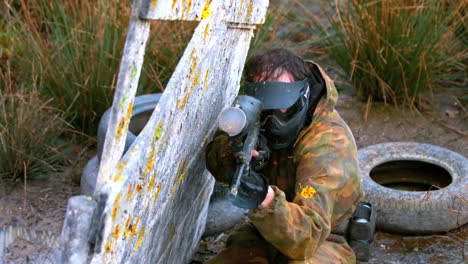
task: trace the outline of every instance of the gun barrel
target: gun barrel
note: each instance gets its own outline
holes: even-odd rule
[[[242,163],[237,168],[231,183],[229,198],[231,200],[236,200],[241,181],[241,179],[245,171],[249,169],[250,162],[252,158],[252,152],[256,149],[258,139],[259,135],[260,125],[259,123],[253,125],[252,129],[247,134],[243,148],[240,154],[239,161]]]

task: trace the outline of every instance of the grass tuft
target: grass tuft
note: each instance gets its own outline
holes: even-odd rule
[[[321,35],[325,36],[323,43],[329,58],[343,70],[345,79],[350,80],[360,98],[364,101],[383,101],[387,103],[402,104],[412,107],[417,106],[420,94],[424,91],[432,91],[440,87],[444,84],[454,85],[457,80],[463,79],[467,54],[466,49],[462,44],[460,37],[464,19],[459,10],[460,5],[451,0],[442,1],[436,0],[383,0],[371,1],[359,0],[339,1],[335,0],[333,7],[326,12],[328,23],[313,23]],[[322,7],[328,6],[324,2]]]
[[[14,182],[24,179],[31,179],[51,171],[56,171],[60,162],[66,157],[65,148],[59,144],[59,137],[65,130],[67,125],[60,117],[62,112],[51,106],[52,100],[44,100],[40,99],[39,92],[33,88],[15,87],[14,91],[10,85],[8,88],[0,90],[0,182],[4,180]],[[3,83],[9,84],[5,80],[6,76],[2,74]]]

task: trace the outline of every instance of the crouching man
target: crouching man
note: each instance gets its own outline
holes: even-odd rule
[[[247,168],[242,178],[237,201],[233,201],[234,205],[249,209],[249,223],[242,227],[228,239],[225,250],[208,261],[209,264],[243,263],[356,263],[356,256],[343,235],[333,234],[347,222],[363,195],[359,173],[357,150],[353,136],[349,128],[334,108],[338,97],[337,91],[332,81],[317,64],[307,61],[289,51],[282,49],[274,49],[253,57],[246,64],[244,73],[246,82],[245,93],[260,100],[263,106],[259,121],[261,125],[258,149],[252,152],[252,165]],[[219,131],[207,147],[206,152],[207,168],[217,181],[231,183],[237,164],[233,146],[237,139]]]

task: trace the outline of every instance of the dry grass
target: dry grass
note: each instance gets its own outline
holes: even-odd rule
[[[45,100],[41,99],[37,90],[33,88],[26,89],[22,87],[7,86],[6,89],[0,90],[0,181],[7,179],[14,182],[22,179],[33,178],[42,174],[47,171],[56,170],[56,166],[63,158],[65,148],[62,148],[58,143],[58,138],[66,128],[66,124],[60,117],[62,112],[51,106],[51,100]],[[8,84],[10,80],[6,73],[1,75],[4,84]]]
[[[465,34],[463,30],[464,16],[460,10],[466,10],[466,1],[412,0],[379,0],[375,1],[353,0],[341,2],[335,0],[333,8],[329,9],[327,13],[328,23],[313,23],[325,37],[323,44],[330,59],[341,67],[344,72],[344,79],[350,80],[358,95],[365,101],[370,102],[374,100],[406,105],[412,107],[417,105],[421,92],[437,89],[442,85],[455,86],[459,80],[463,80],[466,67],[465,63],[468,55],[466,48],[462,43],[460,36]],[[323,3],[323,7],[327,8],[328,1]]]

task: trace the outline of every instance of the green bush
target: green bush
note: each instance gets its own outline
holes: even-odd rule
[[[436,0],[379,0],[375,1],[357,0],[347,0],[340,3],[326,11],[328,23],[314,23],[325,38],[323,44],[330,59],[344,70],[344,79],[350,80],[359,96],[364,100],[369,101],[376,100],[398,104],[404,104],[412,107],[416,105],[422,91],[437,89],[442,83],[450,83],[460,79],[465,69],[463,62],[467,56],[466,49],[457,37],[463,20],[459,14],[456,2],[449,0],[444,1]],[[322,5],[326,8],[327,4],[323,1]]]

